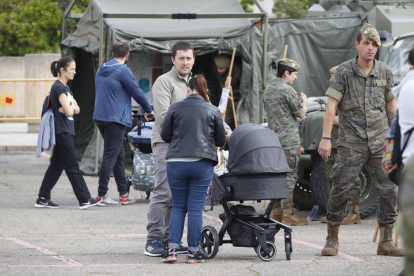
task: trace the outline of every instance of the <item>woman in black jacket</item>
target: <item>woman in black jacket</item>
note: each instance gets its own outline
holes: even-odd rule
[[[185,100],[172,104],[164,119],[161,137],[165,142],[170,143],[167,154],[167,176],[172,195],[172,212],[169,227],[169,249],[163,256],[163,262],[177,262],[176,251],[179,247],[183,233],[185,217],[188,211],[188,232],[187,236],[188,250],[186,263],[192,263],[205,262],[208,258],[199,251],[199,246],[201,242],[202,214],[207,189],[213,177],[214,167],[218,162],[216,147],[223,146],[226,139],[221,115],[218,108],[209,103],[206,79],[201,75],[196,75],[189,80],[187,90],[189,95]]]

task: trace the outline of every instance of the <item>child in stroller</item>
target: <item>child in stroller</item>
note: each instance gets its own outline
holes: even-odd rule
[[[153,121],[146,121],[143,114],[133,114],[132,116],[137,119],[137,126],[132,129],[125,137],[131,153],[132,167],[131,172],[131,176],[127,178],[127,183],[136,190],[143,191],[145,199],[149,199],[150,195],[154,188],[155,177],[154,174],[154,163],[151,145],[151,138],[152,128],[154,124],[153,116],[148,117]]]
[[[228,168],[229,172],[220,176],[214,175],[212,183],[211,196],[211,209],[215,202],[220,202],[225,212],[219,216],[223,223],[219,234],[213,226],[205,226],[202,230],[202,241],[201,245],[203,253],[213,259],[217,253],[219,247],[225,243],[231,243],[235,246],[246,247],[253,247],[262,261],[271,261],[276,256],[275,235],[282,227],[284,229],[286,258],[290,260],[292,250],[291,235],[292,229],[285,225],[272,219],[270,215],[274,205],[277,201],[287,196],[286,179],[289,168],[277,135],[272,131],[255,124],[244,124],[235,129],[229,141],[229,158]],[[246,200],[270,200],[264,214],[257,214],[255,207],[241,204],[235,205],[230,201],[238,201],[242,203]],[[223,240],[226,232],[230,235],[230,240]]]

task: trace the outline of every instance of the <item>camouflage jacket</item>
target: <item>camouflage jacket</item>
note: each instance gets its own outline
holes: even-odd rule
[[[300,140],[298,127],[296,117],[300,117],[304,115],[305,111],[296,91],[295,91],[293,87],[287,84],[282,79],[276,79],[276,81],[267,86],[264,95],[264,106],[267,117],[269,129],[270,129],[277,133],[281,144],[284,149],[291,149],[296,151],[295,154],[300,154]]]
[[[372,153],[376,153],[382,150],[383,144],[388,127],[388,118],[386,112],[386,103],[394,99],[394,96],[391,90],[394,85],[393,75],[390,68],[385,64],[376,60],[370,75],[367,78],[360,69],[355,58],[341,64],[337,69],[335,73],[328,89],[326,95],[335,99],[339,102],[338,108],[340,112],[339,117],[339,137],[336,145],[354,149],[361,152],[365,152],[369,149]]]

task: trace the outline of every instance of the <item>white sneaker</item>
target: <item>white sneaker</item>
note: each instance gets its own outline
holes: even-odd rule
[[[100,206],[104,206],[102,207],[109,206],[113,206],[113,207],[117,206],[121,206],[121,203],[117,201],[113,200],[112,199],[107,196],[109,195],[105,195],[102,199],[102,201],[97,205]],[[97,199],[99,198],[98,196]]]

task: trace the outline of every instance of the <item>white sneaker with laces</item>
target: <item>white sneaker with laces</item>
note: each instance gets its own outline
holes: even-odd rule
[[[100,206],[104,207],[109,206],[107,207],[113,206],[111,207],[121,206],[121,203],[112,199],[107,196],[109,195],[105,195],[102,199],[102,201],[97,205]],[[97,198],[99,198],[98,196]]]

